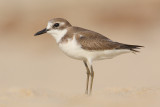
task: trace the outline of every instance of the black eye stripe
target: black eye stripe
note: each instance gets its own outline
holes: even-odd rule
[[[54,27],[58,27],[59,25],[59,23],[56,23],[52,26]]]

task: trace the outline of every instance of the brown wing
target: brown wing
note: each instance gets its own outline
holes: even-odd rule
[[[121,45],[120,43],[114,42],[112,41],[108,38],[98,33],[89,31],[82,31],[84,32],[80,32],[77,36],[76,35],[77,39],[81,45],[83,49],[90,50],[105,50],[116,49],[120,47]]]
[[[98,33],[92,31],[86,30],[87,31],[83,31],[79,32],[77,36],[76,37],[76,38],[79,42],[81,45],[83,49],[90,50],[104,50],[119,49],[128,49],[132,51],[138,52],[139,51],[133,49],[140,49],[137,47],[141,47],[143,46],[133,45],[129,45],[116,42],[115,42],[104,36]]]

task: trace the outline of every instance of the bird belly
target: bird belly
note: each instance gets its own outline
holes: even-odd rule
[[[110,59],[121,54],[127,53],[131,51],[129,50],[123,50],[125,49],[121,50],[97,50],[99,51],[95,50],[87,50],[83,49],[77,45],[71,45],[69,42],[66,46],[66,43],[65,45],[63,44],[60,45],[61,50],[68,56],[75,59],[82,60],[88,60],[92,61],[97,60]]]
[[[119,55],[124,54],[132,51],[125,49],[118,49],[120,50],[115,49],[113,50],[105,50],[94,53],[96,54],[94,58],[94,60],[100,60],[107,59],[111,59]]]

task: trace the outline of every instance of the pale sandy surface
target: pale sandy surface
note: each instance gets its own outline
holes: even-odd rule
[[[13,0],[15,1],[0,0],[0,78],[0,107],[160,107],[160,29],[160,2],[157,0],[133,0],[135,1],[127,0],[116,1],[112,0],[89,0],[83,1],[67,0],[63,2],[59,0],[55,1],[45,0]],[[84,95],[86,78],[86,72],[82,61],[73,60],[64,55],[58,48],[53,38],[47,34],[37,37],[33,36],[37,31],[43,29],[46,25],[47,21],[54,17],[62,17],[68,19],[73,25],[80,26],[96,31],[116,41],[132,44],[144,45],[145,46],[138,55],[130,54],[122,55],[110,60],[106,60],[94,62],[95,78],[93,88],[93,96],[88,96]]]
[[[51,90],[33,89],[27,89],[11,88],[13,89],[1,90],[0,91],[0,107],[47,107],[74,107],[109,107],[158,107],[160,103],[159,101],[160,89],[152,88],[109,88],[105,89],[95,92],[92,96],[88,96],[81,94],[78,93],[74,94],[68,94]]]

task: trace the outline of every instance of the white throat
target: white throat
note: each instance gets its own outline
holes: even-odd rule
[[[50,34],[54,37],[57,43],[59,43],[62,38],[63,37],[64,37],[67,32],[67,29],[61,30],[57,30],[59,29],[55,30],[48,31],[49,35]]]

